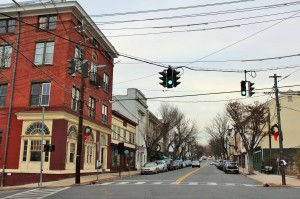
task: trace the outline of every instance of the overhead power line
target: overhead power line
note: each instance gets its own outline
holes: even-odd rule
[[[98,15],[90,15],[90,17],[105,17],[118,16],[138,14],[152,13],[170,11],[179,10],[196,8],[203,7],[207,7],[225,5],[231,4],[242,3],[251,1],[255,1],[253,0],[239,0],[239,1],[221,2],[220,3],[206,4],[190,6],[178,7],[173,8],[157,9],[140,11],[136,11],[119,13],[102,14]]]

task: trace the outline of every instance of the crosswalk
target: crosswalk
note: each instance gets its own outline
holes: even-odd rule
[[[34,199],[42,199],[49,196],[64,190],[68,189],[70,187],[64,187],[62,188],[38,188],[22,192],[2,198],[0,199],[29,199],[27,198]]]
[[[187,182],[161,181],[138,181],[134,180],[132,181],[118,181],[104,182],[100,184],[97,185],[99,186],[118,185],[165,185],[192,186],[235,186],[254,187],[258,187],[263,185],[251,184],[245,184],[229,183],[225,183],[207,182]]]

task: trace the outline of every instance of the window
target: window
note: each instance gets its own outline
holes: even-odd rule
[[[74,111],[78,111],[79,109],[79,104],[80,94],[80,90],[74,86],[73,85],[72,92],[72,96],[71,109],[76,110]]]
[[[118,166],[119,164],[118,151],[115,147],[115,149],[113,149],[112,154],[112,166]]]
[[[47,30],[52,30],[56,28],[57,16],[55,15],[49,15],[45,16],[39,16],[38,21],[38,26],[40,29]]]
[[[47,106],[49,105],[50,94],[50,90],[51,84],[49,83],[34,83],[31,85],[31,89],[30,104],[32,106],[38,106],[42,105]],[[41,105],[41,99],[43,100]]]
[[[109,92],[109,76],[105,73],[104,72],[103,83],[103,87],[104,91]]]
[[[93,147],[94,146],[87,146],[86,149],[87,149],[86,156],[86,163],[94,163],[92,162],[93,158],[92,160],[93,154],[93,150],[94,152]]]
[[[116,126],[113,125],[113,139],[116,139]]]
[[[27,154],[28,146],[28,142],[26,139],[24,142],[23,155],[23,159],[21,160],[26,161],[27,159]]]
[[[11,19],[2,19],[4,20],[0,20],[0,34],[3,33],[12,33],[14,32],[14,28],[15,20]]]
[[[30,156],[30,161],[41,161],[41,140],[31,140]]]
[[[288,96],[288,102],[293,102],[293,100],[292,96]]]
[[[53,64],[54,48],[54,42],[39,42],[41,43],[36,43],[35,57],[34,64],[38,65]]]
[[[102,105],[102,122],[106,124],[107,124],[108,117],[107,114],[108,107],[106,105]]]
[[[127,130],[123,129],[123,136],[124,142],[128,141],[126,139],[126,131]]]
[[[120,141],[120,137],[121,135],[120,134],[121,130],[118,126],[117,133],[119,142]]]
[[[7,84],[2,84],[4,85],[0,85],[0,107],[2,107],[6,106],[6,102],[7,88]]]
[[[8,68],[10,67],[11,57],[12,51],[12,47],[7,45],[5,46],[0,46],[0,68],[5,67],[3,68]]]
[[[70,162],[72,162],[73,163],[75,159],[74,156],[75,158],[75,143],[71,143],[70,146],[69,161]]]
[[[91,97],[89,99],[89,117],[94,118],[95,118],[95,112],[96,102],[95,98]]]

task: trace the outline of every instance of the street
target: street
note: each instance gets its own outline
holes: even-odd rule
[[[40,188],[28,190],[10,191],[4,191],[0,192],[0,198],[41,198],[54,199],[59,198],[70,199],[83,198],[124,199],[139,199],[143,198],[148,199],[154,198],[163,199],[185,198],[189,199],[200,198],[207,198],[211,199],[215,198],[246,199],[262,198],[266,199],[283,198],[299,198],[300,188],[276,187],[266,187],[247,177],[240,174],[226,174],[212,165],[204,165],[200,169],[190,167],[174,171],[151,175],[139,175],[128,178],[105,182],[101,184],[54,188]]]

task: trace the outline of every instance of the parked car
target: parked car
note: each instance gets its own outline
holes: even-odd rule
[[[192,168],[195,167],[199,167],[200,169],[201,166],[199,161],[192,161]]]
[[[239,168],[236,162],[228,161],[225,163],[224,170],[225,173],[232,172],[237,173],[238,175],[239,171]]]
[[[154,162],[158,163],[157,164],[159,168],[159,172],[163,172],[168,171],[167,164],[164,160],[159,160]]]
[[[177,161],[173,161],[172,160],[171,165],[172,170],[175,170],[179,169],[179,163]]]
[[[186,165],[186,167],[187,167],[191,166],[191,162],[193,161],[190,160],[186,160],[184,161]]]
[[[183,165],[183,161],[181,160],[176,160],[177,163],[178,161],[179,169],[180,169],[184,167]]]
[[[221,168],[221,170],[225,171],[225,167],[227,162],[229,162],[229,160],[223,160]]]
[[[162,160],[165,161],[167,165],[167,169],[170,171],[171,170],[173,170],[173,160],[169,158],[164,159]]]
[[[146,162],[141,169],[141,174],[144,175],[142,174],[152,173],[157,174],[159,172],[159,168],[157,164],[158,163],[152,162]]]

